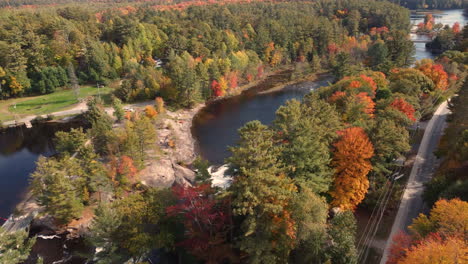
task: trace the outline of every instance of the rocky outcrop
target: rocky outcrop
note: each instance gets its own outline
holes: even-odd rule
[[[142,183],[148,186],[160,188],[170,187],[175,183],[186,186],[191,185],[195,179],[195,172],[188,168],[183,166],[183,164],[191,164],[196,157],[195,148],[195,141],[192,136],[191,131],[192,120],[194,116],[204,104],[201,104],[194,108],[189,110],[180,110],[176,112],[167,112],[163,122],[159,126],[157,130],[158,137],[158,141],[156,142],[157,154],[153,155],[146,163],[146,167],[138,174]]]
[[[153,187],[168,187],[172,186],[175,181],[175,173],[172,165],[172,161],[168,159],[158,160],[153,162],[140,172],[140,179],[142,183],[148,186]]]
[[[173,166],[175,174],[175,178],[177,183],[185,186],[190,185],[195,181],[195,176],[196,176],[195,172],[190,169],[183,167],[177,164],[174,164]]]

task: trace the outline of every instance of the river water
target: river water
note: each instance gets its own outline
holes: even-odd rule
[[[247,122],[253,120],[259,120],[265,124],[270,124],[274,118],[276,110],[288,100],[293,99],[300,99],[307,93],[319,87],[327,84],[328,79],[324,77],[318,82],[306,82],[296,85],[291,85],[278,92],[257,94],[258,90],[268,88],[263,86],[249,91],[241,95],[212,103],[207,105],[194,119],[192,130],[193,134],[197,141],[200,154],[206,159],[215,164],[222,164],[229,153],[226,147],[235,145],[238,139],[237,130]],[[0,217],[6,218],[12,213],[15,206],[22,198],[27,189],[29,175],[35,168],[35,163],[40,155],[49,156],[54,153],[52,141],[53,136],[56,131],[69,129],[81,125],[77,123],[67,124],[52,124],[35,126],[29,130],[23,127],[0,132]],[[453,25],[456,21],[463,25],[467,22],[462,10],[447,10],[435,17],[437,23]],[[418,43],[414,44],[416,49],[415,59],[433,58],[432,54],[425,50],[425,43]],[[420,16],[412,16],[411,21],[416,24],[424,19]],[[276,82],[275,78],[285,78],[280,75],[263,85],[273,86]],[[415,40],[421,37],[415,36],[410,36]]]
[[[326,86],[331,79],[330,77],[321,76],[319,81],[309,81],[297,84],[287,86],[280,91],[268,93],[254,93],[250,90],[238,96],[220,100],[210,104],[199,112],[194,118],[192,128],[192,132],[197,141],[199,153],[204,158],[215,164],[222,164],[229,155],[228,146],[234,146],[238,138],[237,130],[249,121],[258,120],[265,124],[270,124],[273,120],[275,116],[275,111],[288,100],[295,99],[299,100],[306,94],[313,90],[322,86]],[[267,81],[267,86],[271,83],[269,78]],[[261,89],[267,89],[263,83]]]

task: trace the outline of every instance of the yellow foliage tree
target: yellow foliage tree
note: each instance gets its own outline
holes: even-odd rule
[[[412,224],[409,228],[413,234],[420,238],[422,238],[431,233],[437,232],[445,236],[461,236],[466,240],[468,240],[468,203],[457,198],[450,200],[443,199],[436,202],[433,208],[431,209],[429,217],[421,213],[416,219],[414,219]]]
[[[228,82],[225,77],[224,78],[223,76],[219,78],[219,83],[220,89],[223,95],[224,95],[228,88]]]
[[[363,129],[359,127],[352,127],[340,132],[341,136],[340,140],[333,145],[336,147],[332,164],[335,169],[335,176],[333,189],[330,193],[333,199],[331,205],[346,210],[354,210],[359,203],[365,198],[369,185],[367,177],[368,172],[372,169],[369,159],[373,156],[374,152],[373,146]]]

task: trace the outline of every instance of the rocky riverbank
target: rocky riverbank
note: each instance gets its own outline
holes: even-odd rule
[[[157,126],[157,140],[155,150],[149,153],[149,158],[145,165],[145,168],[138,174],[142,183],[148,186],[162,188],[171,186],[175,183],[183,185],[189,185],[195,180],[195,172],[185,166],[192,164],[196,157],[195,144],[195,140],[192,136],[191,131],[192,120],[195,115],[206,104],[199,104],[191,109],[184,109],[173,112],[166,112],[164,119]]]

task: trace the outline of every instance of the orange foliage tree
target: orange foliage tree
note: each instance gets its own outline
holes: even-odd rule
[[[403,113],[412,121],[416,121],[415,117],[414,116],[415,110],[412,105],[407,102],[402,98],[395,98],[391,104],[389,106]]]
[[[134,164],[133,159],[128,156],[122,156],[120,159],[119,165],[117,169],[117,174],[121,177],[130,180],[131,182],[135,182],[137,173],[138,171]]]
[[[148,118],[154,118],[156,117],[158,113],[157,112],[153,106],[148,105],[148,106],[145,107],[145,113]]]
[[[156,97],[155,101],[156,111],[159,113],[163,113],[165,112],[164,101],[162,97]]]
[[[354,210],[356,207],[364,198],[369,186],[369,182],[367,178],[367,174],[373,168],[369,160],[374,154],[373,146],[363,129],[359,127],[352,127],[340,132],[341,137],[339,141],[334,144],[335,148],[334,156],[332,164],[335,169],[335,177],[333,189],[330,193],[333,199],[331,205],[347,210]]]
[[[429,218],[423,214],[414,219],[412,224],[409,228],[417,238],[423,238],[428,234],[436,232],[444,236],[463,236],[464,239],[468,240],[468,203],[457,198],[450,200],[442,199],[436,202],[430,212]]]
[[[362,92],[366,92],[372,98],[376,97],[375,96],[376,91],[380,85],[380,89],[386,87],[386,81],[385,77],[382,73],[378,72],[369,72],[369,74],[362,74],[358,76],[349,76],[345,77],[333,85],[334,89],[356,94]]]
[[[138,170],[134,164],[133,158],[125,155],[119,158],[113,157],[109,163],[109,169],[108,173],[110,178],[116,184],[121,183],[119,184],[136,183]]]
[[[396,263],[401,264],[437,264],[460,263],[468,263],[468,245],[461,238],[451,237],[444,239],[439,234],[434,234],[412,247],[406,252],[406,256]]]
[[[429,217],[423,214],[414,219],[412,225],[408,227],[412,234],[412,237],[404,234],[399,234],[394,237],[387,264],[399,264],[420,263],[424,264],[435,263],[466,263],[468,259],[468,247],[466,242],[468,239],[468,202],[456,198],[451,200],[447,200],[443,199],[436,202],[430,212]]]
[[[418,67],[418,70],[428,77],[434,82],[436,89],[439,89],[443,91],[447,89],[448,87],[448,75],[443,68],[443,66],[439,64],[434,64],[431,62],[426,62]]]
[[[363,106],[363,111],[371,117],[375,116],[374,115],[375,108],[375,104],[374,102],[368,94],[364,92],[362,92],[358,94],[357,93],[356,97]]]

